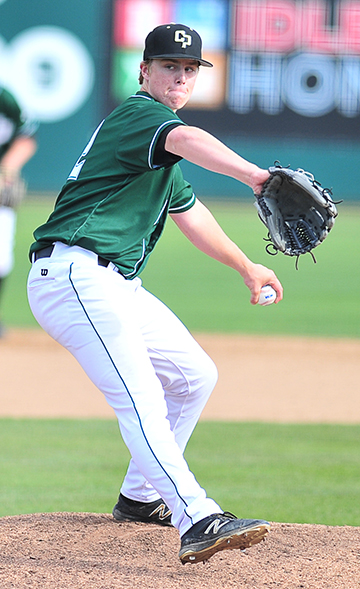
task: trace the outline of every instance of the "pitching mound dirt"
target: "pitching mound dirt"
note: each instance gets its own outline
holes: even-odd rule
[[[218,553],[205,564],[183,566],[178,559],[179,539],[177,530],[149,524],[116,523],[111,516],[87,513],[54,513],[0,518],[0,585],[3,589],[33,587],[44,589],[117,589],[122,588],[171,589],[183,587],[187,589],[225,589],[229,588],[266,589],[280,587],[286,589],[354,589],[359,587],[360,557],[360,528],[274,523],[270,534],[265,541],[243,552],[237,550]]]

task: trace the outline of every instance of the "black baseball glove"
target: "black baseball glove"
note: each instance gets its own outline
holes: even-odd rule
[[[263,186],[261,193],[255,195],[255,203],[260,219],[268,229],[268,237],[269,243],[265,250],[274,255],[280,251],[289,256],[298,256],[310,252],[315,260],[311,250],[320,244],[327,236],[333,226],[338,213],[332,197],[331,190],[323,188],[310,173],[300,169],[294,170],[282,167],[277,163],[269,169],[270,176]]]

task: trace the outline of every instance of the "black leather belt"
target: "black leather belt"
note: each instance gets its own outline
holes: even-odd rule
[[[52,254],[55,246],[51,245],[36,251],[34,254],[34,261],[37,261],[38,259],[51,257]],[[109,265],[110,261],[100,256],[97,256],[98,265],[105,267]]]
[[[34,253],[34,261],[36,261],[41,258],[45,258],[50,257],[53,252],[55,246],[53,245],[46,247],[39,250]]]

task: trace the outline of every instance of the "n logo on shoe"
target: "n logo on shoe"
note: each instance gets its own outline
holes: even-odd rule
[[[164,520],[171,515],[171,510],[166,510],[166,505],[163,503],[162,503],[152,512],[151,513],[149,516],[150,517],[156,514],[158,514],[160,520]]]
[[[204,534],[208,534],[212,531],[215,534],[217,534],[221,527],[222,527],[228,523],[228,521],[222,522],[222,524],[220,519],[215,519],[217,520],[212,521],[205,531],[204,530]]]

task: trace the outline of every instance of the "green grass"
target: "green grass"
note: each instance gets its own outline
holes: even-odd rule
[[[281,255],[271,257],[265,252],[263,238],[266,234],[265,228],[258,219],[255,208],[250,204],[207,202],[209,207],[225,230],[244,250],[252,260],[269,266],[275,270],[284,286],[284,299],[281,304],[268,307],[254,307],[249,304],[249,293],[236,272],[212,260],[194,248],[170,220],[142,276],[145,286],[170,306],[192,331],[260,333],[338,337],[360,337],[360,307],[359,303],[360,281],[360,231],[360,207],[339,205],[340,213],[332,232],[326,241],[315,250],[317,264],[313,263],[310,255],[304,256],[299,260],[299,270],[295,271],[295,259]],[[26,279],[30,267],[27,254],[34,229],[45,220],[52,209],[53,198],[28,199],[19,210],[16,250],[16,267],[7,282],[3,304],[3,320],[10,326],[36,326],[27,303],[26,292]]]
[[[213,495],[223,508],[246,517],[262,517],[273,521],[335,525],[360,525],[360,456],[359,452],[360,426],[312,425],[200,422],[189,444],[187,456],[190,466],[209,495]]]
[[[34,420],[0,419],[0,516],[24,513],[67,511],[77,512],[81,511],[110,512],[117,494],[129,460],[129,454],[121,439],[116,420]]]
[[[359,452],[360,426],[312,425],[300,425],[199,422],[186,451],[186,457],[199,482],[222,507],[244,517],[263,517],[271,521],[360,526],[360,456]],[[109,513],[112,509],[130,457],[121,439],[115,420],[22,420],[0,419],[0,515],[60,511]]]

